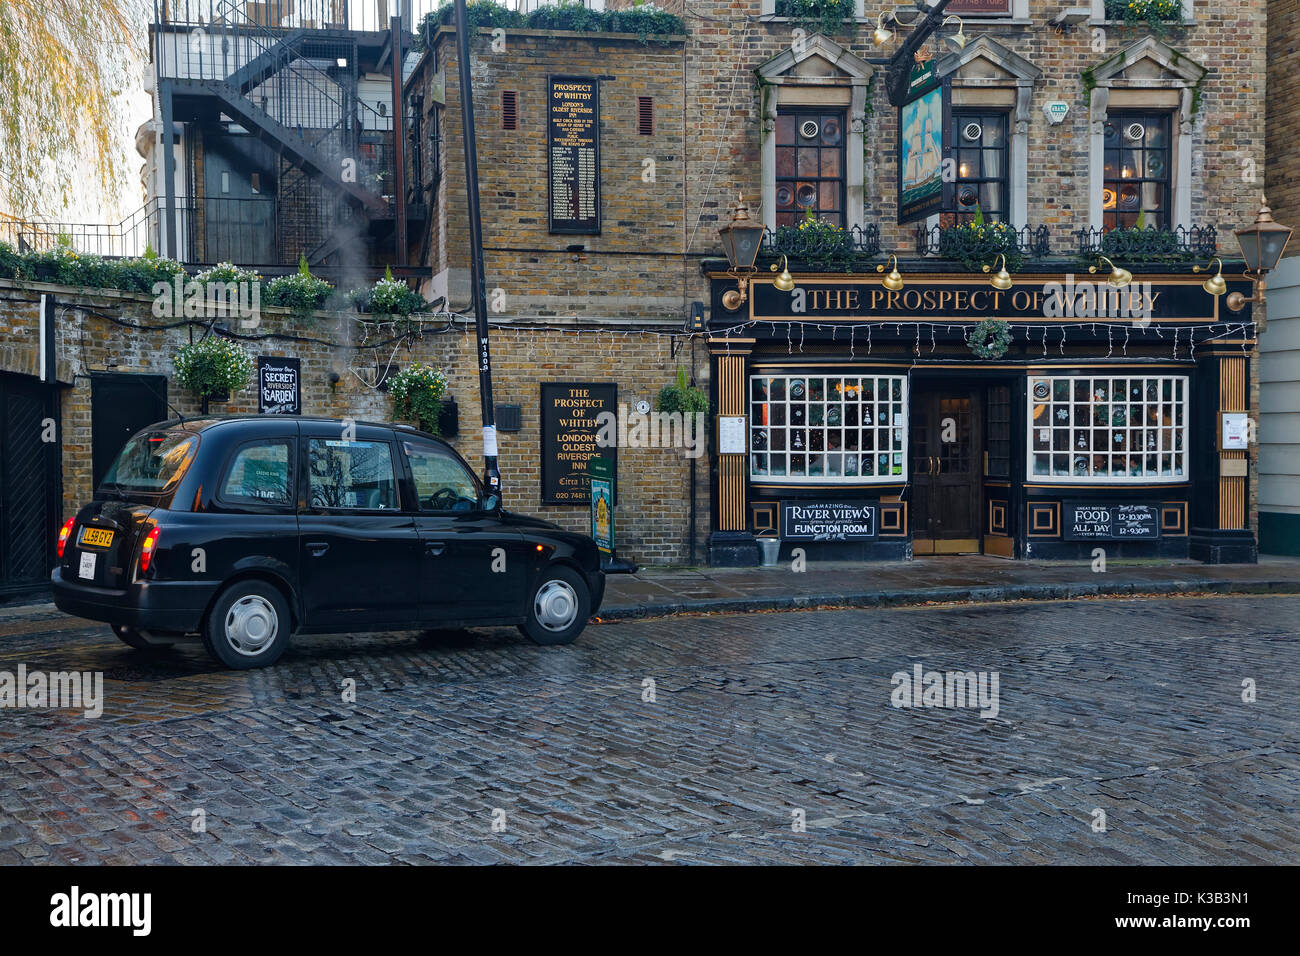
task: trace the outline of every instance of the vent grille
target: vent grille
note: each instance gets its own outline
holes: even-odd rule
[[[514,130],[518,129],[517,91],[509,90],[503,90],[501,96],[502,130]]]
[[[645,96],[637,97],[638,105],[637,126],[639,135],[653,135],[654,127],[653,97]]]
[[[978,122],[969,122],[963,128],[963,139],[973,142],[981,140],[983,131],[982,127]]]
[[[1145,135],[1145,127],[1140,123],[1135,122],[1128,125],[1125,134],[1127,139],[1131,141],[1139,141],[1143,139]]]
[[[804,138],[811,139],[816,137],[819,132],[819,126],[817,122],[813,120],[806,120],[800,124],[800,133]]]

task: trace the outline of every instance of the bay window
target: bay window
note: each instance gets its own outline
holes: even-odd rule
[[[1187,407],[1190,387],[1186,376],[1111,376],[1031,376],[1029,391],[1028,477],[1027,481],[1082,483],[1126,483],[1177,482],[1187,480]]]
[[[907,387],[906,376],[793,374],[789,375],[755,375],[750,378],[750,478],[755,482],[842,484],[897,482],[904,481],[904,456],[907,445]]]

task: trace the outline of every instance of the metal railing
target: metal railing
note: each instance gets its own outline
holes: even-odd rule
[[[1102,255],[1114,260],[1144,262],[1207,260],[1217,255],[1217,229],[1213,225],[1184,227],[1180,225],[1174,229],[1136,228],[1118,228],[1107,231],[1095,228],[1080,229],[1075,232],[1078,254],[1082,259]]]
[[[865,226],[854,226],[846,230],[834,230],[821,224],[808,228],[785,226],[766,230],[760,248],[760,255],[773,256],[785,255],[790,260],[802,261],[849,260],[877,256],[881,250],[879,226],[873,223]]]
[[[403,15],[408,30],[412,30],[422,17],[440,6],[443,0],[406,0],[399,4],[398,0],[239,0],[245,18],[269,28],[282,29],[339,30],[380,32],[389,30],[390,16]],[[221,25],[221,15],[216,12],[217,0],[155,0],[155,23],[178,26]]]
[[[999,252],[1011,257],[1035,259],[1051,256],[1050,232],[1047,226],[1014,228],[1000,223],[988,222],[983,225],[986,234],[981,235],[973,223],[927,227],[921,223],[914,231],[916,254],[920,256],[935,256],[947,259],[964,260],[981,257],[989,250],[994,250],[986,256],[990,263]]]

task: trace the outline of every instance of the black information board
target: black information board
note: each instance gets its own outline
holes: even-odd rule
[[[1158,505],[1150,503],[1122,504],[1102,504],[1078,502],[1063,502],[1063,518],[1064,540],[1154,540],[1160,537],[1160,511]]]
[[[259,356],[257,360],[257,375],[259,398],[259,412],[265,414],[301,414],[301,379],[300,360],[296,358],[287,358]]]
[[[617,386],[613,383],[541,382],[541,495],[543,503],[585,505],[590,503],[590,461],[597,457],[610,459],[613,482],[613,499],[617,500],[616,461],[617,426],[610,430],[615,443],[603,448],[598,445],[599,416],[603,411],[617,416]]]
[[[595,77],[567,76],[550,76],[549,80],[548,127],[549,228],[551,233],[570,234],[597,234],[601,231],[600,198],[599,87]]]
[[[847,541],[870,539],[876,537],[878,502],[782,501],[781,537],[786,540]]]

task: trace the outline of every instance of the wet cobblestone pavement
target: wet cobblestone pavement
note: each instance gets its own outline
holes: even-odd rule
[[[103,671],[105,712],[95,720],[73,711],[0,709],[0,863],[824,862],[829,863],[1296,863],[1300,857],[1300,597],[1137,599],[681,617],[592,625],[573,647],[535,648],[512,629],[298,639],[275,669],[246,672],[220,671],[195,644],[149,655],[129,650],[100,625],[65,617],[47,606],[0,609],[0,671]],[[998,714],[985,720],[975,708],[895,708],[891,674],[923,669],[999,672]],[[1247,678],[1258,686],[1255,703],[1241,700]],[[355,681],[356,702],[342,698],[347,680]],[[207,831],[192,832],[198,810]]]

